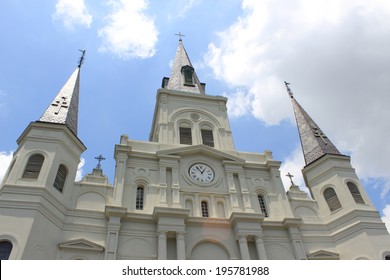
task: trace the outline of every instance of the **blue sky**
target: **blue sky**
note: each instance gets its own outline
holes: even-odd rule
[[[289,81],[296,98],[343,154],[351,155],[353,165],[375,206],[390,226],[390,146],[388,142],[390,135],[390,94],[390,5],[388,1],[344,0],[239,1],[171,0],[163,1],[127,0],[96,1],[88,0],[30,1],[15,0],[0,2],[0,130],[0,179],[4,173],[17,146],[15,141],[30,122],[38,119],[76,67],[80,54],[79,49],[87,49],[85,64],[82,68],[79,120],[79,137],[87,147],[80,170],[83,175],[90,172],[96,164],[94,157],[102,153],[107,158],[101,165],[112,183],[115,165],[113,157],[114,145],[119,142],[120,134],[128,134],[131,139],[148,140],[154,107],[156,91],[160,87],[162,78],[170,75],[170,64],[177,48],[178,38],[175,33],[182,32],[184,45],[201,80],[207,84],[206,93],[212,95],[224,95],[229,97],[229,113],[236,149],[244,151],[260,152],[271,150],[275,158],[282,161],[282,175],[288,187],[286,173],[290,171],[301,188],[305,188],[300,172],[304,164],[291,104],[283,84],[284,79]]]

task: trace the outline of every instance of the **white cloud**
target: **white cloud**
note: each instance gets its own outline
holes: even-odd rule
[[[83,158],[81,158],[78,167],[76,175],[75,181],[80,181],[83,177],[83,167],[85,164],[85,159]]]
[[[52,16],[54,20],[61,20],[66,27],[71,29],[78,25],[83,25],[89,28],[92,22],[92,15],[88,11],[85,5],[84,0],[58,0],[56,6],[55,12]]]
[[[106,26],[99,30],[98,35],[102,40],[102,45],[99,50],[102,52],[109,52],[122,59],[128,59],[133,57],[140,58],[148,58],[153,56],[156,52],[155,47],[157,40],[158,32],[152,18],[147,16],[144,12],[148,6],[148,2],[145,0],[117,0],[109,2],[113,11],[107,18],[108,23]]]
[[[387,204],[383,210],[382,209],[383,214],[382,219],[383,221],[386,225],[388,231],[390,234],[390,204],[388,204],[388,206]]]
[[[1,183],[4,177],[4,176],[7,171],[13,157],[13,153],[12,151],[10,152],[0,151],[0,183]]]
[[[228,105],[227,103],[228,108],[228,112],[229,116],[234,117],[239,117],[248,113],[248,112],[251,108],[251,105],[250,107],[252,97],[251,95],[247,95],[245,92],[238,90],[235,93],[231,94],[224,93],[224,96],[228,98],[229,100]]]
[[[178,16],[183,18],[184,17],[185,17],[188,12],[194,7],[200,4],[200,1],[198,0],[189,0],[187,1],[183,1],[185,2],[180,1],[180,3],[184,3],[184,7],[179,11]]]
[[[232,95],[235,99],[229,111],[242,113],[247,112],[269,125],[274,125],[287,118],[292,119],[292,108],[283,81],[289,81],[296,98],[342,152],[351,155],[353,165],[361,178],[381,178],[381,192],[383,197],[390,192],[390,171],[388,167],[390,128],[390,110],[388,110],[390,81],[390,54],[388,50],[390,46],[390,5],[389,1],[349,0],[344,1],[332,0],[259,1],[245,0],[242,5],[243,12],[232,25],[219,33],[216,41],[209,44],[209,50],[203,61],[213,70],[215,77],[228,83],[231,88],[240,88],[240,94]]]

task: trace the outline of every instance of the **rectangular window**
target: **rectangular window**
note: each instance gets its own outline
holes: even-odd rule
[[[212,147],[214,147],[213,133],[212,130],[207,130],[203,129],[201,130],[202,140],[203,144]]]
[[[192,145],[192,137],[191,128],[184,127],[180,127],[179,129],[180,137],[180,144]]]

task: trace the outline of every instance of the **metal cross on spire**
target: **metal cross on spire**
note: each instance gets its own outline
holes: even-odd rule
[[[289,86],[291,84],[285,81],[284,82],[284,83],[287,89],[287,91],[291,98],[293,98],[293,93]]]
[[[101,154],[97,157],[94,158],[97,160],[98,160],[98,165],[97,163],[96,169],[102,170],[101,169],[101,161],[105,160],[107,158],[104,158]]]
[[[292,177],[293,177],[295,176],[289,173],[285,176],[289,177],[291,184],[291,185],[295,185],[292,179]]]
[[[175,34],[177,36],[179,36],[179,40],[182,41],[182,37],[185,37],[185,35],[180,32]]]
[[[289,173],[285,176],[289,177],[291,183],[290,190],[299,190],[299,187],[296,185],[295,184],[292,179],[292,178],[295,176]]]
[[[78,68],[79,67],[80,68],[84,61],[84,57],[85,57],[86,50],[83,50],[79,49],[79,50],[82,54],[79,60]]]

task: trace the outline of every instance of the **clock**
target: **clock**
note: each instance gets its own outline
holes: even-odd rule
[[[195,163],[197,164],[193,164],[189,169],[189,176],[195,181],[199,183],[209,183],[213,181],[214,177],[214,172],[212,168],[205,164],[201,163]]]

